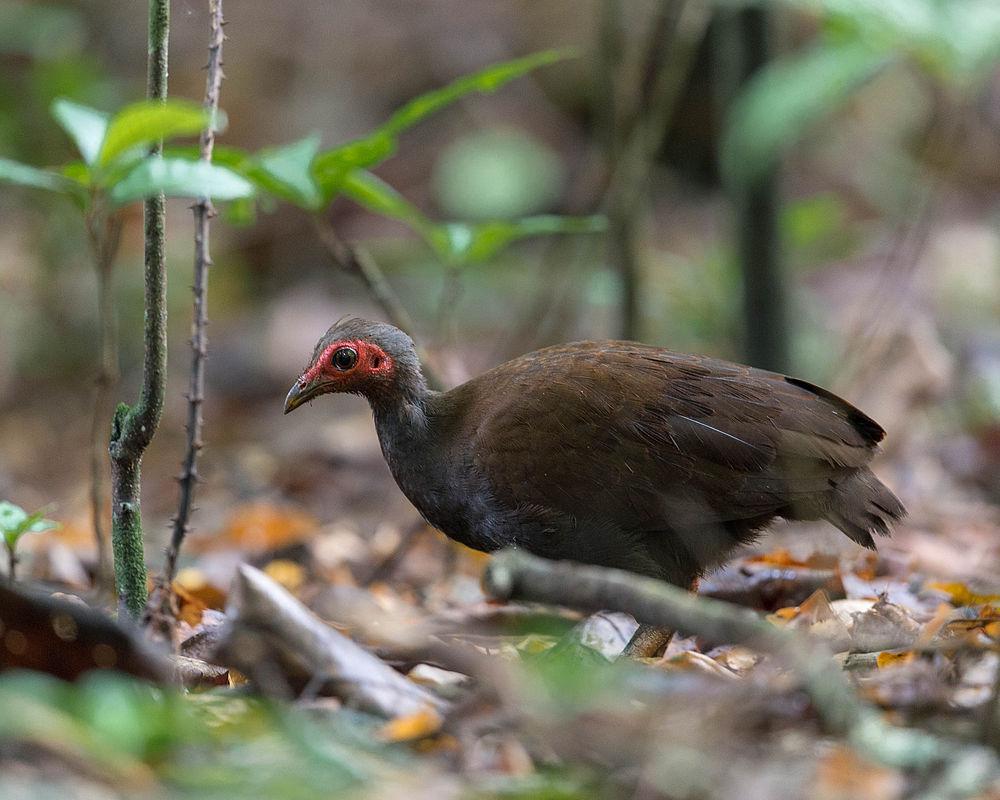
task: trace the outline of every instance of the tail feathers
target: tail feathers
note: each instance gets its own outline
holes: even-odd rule
[[[905,516],[906,510],[898,499],[868,468],[857,471],[837,485],[833,491],[831,506],[824,517],[853,540],[869,549],[876,549],[873,535],[890,536],[890,525]]]

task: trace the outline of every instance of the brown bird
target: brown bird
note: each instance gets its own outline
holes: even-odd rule
[[[889,525],[906,513],[900,501],[867,467],[886,432],[864,413],[828,391],[801,380],[716,359],[683,354],[628,341],[588,341],[550,347],[513,359],[447,392],[429,391],[411,338],[391,325],[349,317],[336,323],[317,343],[311,362],[286,397],[285,413],[324,393],[343,392],[364,395],[370,402],[382,452],[400,489],[429,523],[463,544],[484,552],[515,545],[538,555],[624,569],[688,587],[707,570],[722,563],[738,545],[752,541],[772,519],[827,520],[860,545],[874,550],[873,534],[889,535]],[[643,626],[629,649],[634,652],[661,650],[667,642]]]

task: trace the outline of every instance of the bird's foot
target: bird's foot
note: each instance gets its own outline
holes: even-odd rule
[[[664,654],[674,634],[673,630],[645,624],[640,624],[630,640],[622,651],[622,656],[635,659],[646,658],[658,658]]]

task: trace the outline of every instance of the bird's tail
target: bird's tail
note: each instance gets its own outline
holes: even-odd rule
[[[906,510],[896,496],[867,468],[861,468],[834,487],[830,510],[825,514],[825,518],[853,540],[870,549],[876,549],[872,534],[890,536],[890,525],[905,516]]]

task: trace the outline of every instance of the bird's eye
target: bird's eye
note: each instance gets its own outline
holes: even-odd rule
[[[336,350],[331,358],[331,362],[335,368],[341,371],[348,371],[356,365],[358,358],[357,352],[353,349],[348,347],[343,347]]]

